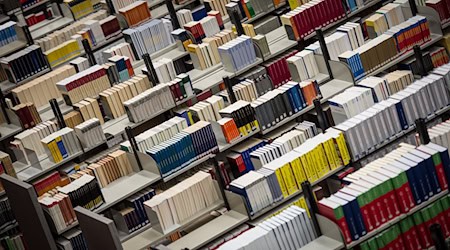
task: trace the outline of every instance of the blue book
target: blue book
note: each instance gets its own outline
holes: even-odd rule
[[[403,106],[402,102],[398,100],[396,100],[395,106],[400,123],[400,124],[403,129],[407,129],[409,126]]]
[[[410,153],[408,153],[403,156],[417,164],[417,167],[415,167],[420,169],[422,178],[424,182],[425,188],[425,195],[424,199],[427,200],[435,194],[434,192],[434,188],[432,180],[432,178],[424,161],[415,155]]]
[[[448,184],[450,181],[450,158],[448,153],[448,149],[439,145],[432,143],[428,143],[427,146],[432,148],[440,153],[441,159],[446,177]]]
[[[64,143],[61,137],[59,137],[55,139],[56,143],[61,154],[63,159],[68,157],[68,154],[64,145]]]
[[[404,156],[402,158],[396,159],[399,161],[403,163],[412,168],[412,171],[416,180],[417,180],[420,197],[419,197],[421,201],[425,201],[428,200],[429,196],[428,197],[429,191],[426,183],[425,176],[425,172],[424,174],[425,169],[421,168],[417,163]]]
[[[416,149],[411,151],[411,155],[412,154],[422,159],[423,159],[423,163],[425,166],[427,170],[426,172],[430,179],[433,193],[436,194],[440,193],[442,191],[440,185],[437,174],[435,166],[432,158],[431,155],[427,154]]]
[[[364,224],[360,208],[356,198],[352,196],[342,193],[339,192],[334,195],[344,200],[349,202],[352,210],[353,215],[355,219],[359,234],[361,237],[367,234],[367,231]]]
[[[419,183],[415,176],[414,172],[412,168],[406,164],[399,161],[393,161],[389,164],[395,167],[404,171],[406,171],[405,172],[407,176],[408,182],[410,186],[413,197],[417,205],[421,204],[423,200],[422,199],[422,195]]]
[[[359,228],[357,224],[356,220],[353,214],[352,208],[350,202],[349,202],[338,197],[334,195],[333,195],[328,198],[329,200],[338,204],[342,206],[344,213],[345,218],[347,222],[352,239],[353,240],[355,241],[359,239],[361,235],[359,233]]]

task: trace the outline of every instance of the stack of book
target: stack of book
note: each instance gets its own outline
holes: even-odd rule
[[[284,155],[303,144],[307,140],[314,137],[318,134],[317,128],[315,124],[307,121],[305,121],[296,126],[293,131],[288,132],[276,139],[271,143],[256,150],[250,154],[250,159],[254,166],[258,166],[254,169],[257,169]]]
[[[242,18],[240,19],[247,18],[247,20],[250,20],[256,16],[267,12],[271,10],[274,10],[274,1],[272,0],[250,0],[245,2],[239,1],[230,1],[232,2],[225,5],[225,6],[229,16],[231,16],[231,11],[235,10],[239,13]]]
[[[190,78],[188,74],[182,73],[184,74],[177,75],[175,79],[169,82],[169,85],[173,96],[176,103],[193,98],[194,94],[192,83]]]
[[[256,88],[256,92],[258,97],[268,92],[273,89],[273,85],[271,81],[271,79],[268,75],[267,71],[264,67],[260,66],[257,66],[245,73],[240,77],[240,80],[243,81],[247,79],[251,81],[252,81],[252,85]]]
[[[61,94],[62,94],[67,105],[71,105],[76,103],[88,97],[94,97],[104,90],[109,88],[111,85],[105,70],[102,66],[98,65],[94,65],[88,69],[75,74],[56,83],[56,85]]]
[[[199,21],[205,33],[205,37],[211,37],[220,32],[221,30],[218,23],[217,18],[214,16],[209,16],[209,15],[203,18]]]
[[[220,117],[227,118],[231,118],[234,120],[241,135],[242,136],[246,136],[259,128],[259,123],[256,118],[255,111],[252,107],[250,102],[243,101],[240,100],[220,110],[218,113]]]
[[[102,189],[115,180],[128,175],[132,173],[133,171],[131,164],[128,158],[127,153],[121,150],[118,150],[114,152],[107,155],[107,156],[96,163],[90,164],[87,169],[91,169],[99,184]]]
[[[193,64],[196,69],[202,70],[213,66],[220,63],[220,58],[219,54],[218,47],[222,44],[219,38],[215,37],[213,38],[207,38],[203,39],[204,42],[200,44],[190,44],[187,46],[187,50],[191,56]]]
[[[240,82],[232,87],[233,92],[237,100],[241,100],[243,101],[250,102],[254,101],[260,96],[257,90],[257,86],[258,86],[255,81],[248,79],[244,79],[244,80]],[[230,102],[228,91],[222,91],[220,94],[221,98],[222,97],[229,102]]]
[[[116,66],[118,74],[118,78],[119,82],[124,82],[128,80],[132,77],[134,76],[134,71],[132,66],[131,61],[128,57],[116,55],[108,59],[108,61]]]
[[[408,86],[414,81],[414,77],[413,72],[406,70],[396,70],[396,71],[386,74],[381,77],[382,78],[386,81],[385,89],[387,93],[388,96],[392,95],[404,89]]]
[[[11,55],[7,57],[2,58],[1,62],[1,67],[5,72],[10,83],[18,83],[26,79],[43,71],[48,70],[49,66],[45,57],[41,49],[38,45],[31,45],[22,50]]]
[[[193,106],[189,108],[190,114],[194,122],[199,121],[217,121],[221,119],[222,117],[219,112],[226,107],[223,99],[217,96],[212,96],[204,101],[202,101],[197,103]]]
[[[0,174],[6,174],[11,176],[15,178],[17,178],[16,172],[11,160],[10,155],[4,152],[0,151]],[[3,191],[4,189],[1,183],[0,184],[0,191]]]
[[[59,193],[53,194],[47,193],[37,199],[43,209],[49,216],[51,220],[53,225],[55,226],[56,232],[60,232],[66,229],[72,225],[78,222],[71,202],[69,196],[64,194]]]
[[[265,146],[266,142],[259,139],[251,138],[250,139],[237,146],[232,148],[231,152],[226,156],[231,169],[232,174],[236,178],[256,169],[251,160],[250,155],[257,150]]]
[[[144,202],[145,207],[157,215],[161,226],[162,230],[165,231],[175,228],[182,223],[198,213],[203,209],[207,208],[218,202],[220,198],[211,175],[200,170],[199,172],[160,194],[154,196],[151,200]],[[181,199],[182,194],[186,194],[189,199]],[[181,190],[185,190],[182,193]]]
[[[216,152],[218,148],[216,139],[210,123],[202,121],[200,121],[182,130],[182,132],[177,134],[170,140],[166,141],[147,150],[146,153],[150,155],[157,164],[162,176],[166,177],[173,173],[182,169],[194,161],[207,156],[212,153]],[[170,155],[173,157],[168,158],[166,157]]]
[[[82,49],[83,48],[80,44],[82,39],[81,35],[77,40],[73,39],[65,42],[44,52],[51,67],[53,68],[67,61],[80,55],[81,55]]]
[[[73,129],[65,127],[49,135],[41,140],[41,142],[46,152],[49,159],[53,162],[57,163],[62,161],[67,158],[76,154],[82,151],[81,147],[75,133]]]
[[[127,233],[131,233],[144,226],[149,223],[149,219],[144,207],[144,202],[149,200],[156,195],[155,189],[150,188],[146,188],[127,199],[116,209],[112,209],[112,216],[115,223],[119,231]]]
[[[96,146],[105,141],[106,141],[106,139],[105,135],[101,126],[100,120],[96,118],[92,118],[92,119],[86,121],[76,126],[75,127],[74,129],[77,136],[80,141],[81,145],[84,149],[88,149],[92,147]]]
[[[191,10],[185,9],[181,9],[176,12],[177,18],[179,22],[179,23],[182,27],[186,24],[190,22],[194,21],[193,18]]]
[[[220,57],[223,64],[225,70],[229,72],[236,72],[244,68],[249,65],[253,64],[256,60],[256,55],[252,40],[250,37],[243,35],[223,45],[218,48]]]
[[[433,8],[439,15],[440,20],[442,24],[446,23],[450,21],[450,11],[449,2],[445,0],[428,0],[424,3],[426,3],[426,6]]]
[[[428,129],[428,131],[431,142],[442,146],[446,148],[449,148],[450,144],[450,125],[450,120],[446,120],[448,121],[443,122],[432,127]],[[420,145],[420,137],[419,139],[417,134],[416,139],[418,144],[419,143]]]
[[[17,232],[14,232],[10,234],[12,235],[6,235],[1,238],[0,239],[0,244],[6,249],[8,248],[6,247],[11,247],[14,249],[25,249],[25,242],[22,234],[17,234]],[[13,228],[11,231],[15,231]]]
[[[96,179],[92,176],[87,174],[83,174],[77,179],[73,181],[69,184],[65,186],[55,188],[61,193],[69,196],[72,203],[73,207],[81,206],[87,209],[92,210],[100,206],[104,203],[103,197],[99,186]]]
[[[68,5],[70,9],[76,20],[78,20],[83,17],[93,12],[94,12],[93,4],[92,4],[91,0],[64,0],[64,3]]]
[[[134,62],[136,59],[133,52],[131,45],[128,43],[125,42],[111,47],[103,51],[103,59],[106,61],[110,58],[117,55],[120,56],[124,56],[129,58],[131,62]]]
[[[72,250],[72,249],[76,250],[87,249],[87,244],[84,238],[80,229],[76,228],[74,228],[62,234],[62,237],[59,237],[56,241],[57,246],[64,250]]]
[[[299,82],[309,79],[314,79],[319,73],[318,65],[317,64],[316,59],[313,52],[309,50],[304,50],[299,52],[293,56],[289,57],[286,61],[288,66],[289,72],[292,78],[292,81]]]
[[[371,162],[361,169],[348,175],[343,180],[349,184],[328,198],[323,199],[318,202],[319,212],[337,223],[343,233],[345,242],[349,243],[382,226],[390,220],[408,212],[417,205],[429,200],[433,196],[448,188],[448,178],[445,174],[450,172],[448,164],[449,158],[447,149],[431,143],[417,147],[407,144],[400,144],[400,147],[381,158]],[[337,211],[343,211],[340,215]]]
[[[264,242],[264,246],[270,249],[299,249],[301,248],[318,237],[318,236],[313,227],[311,220],[308,216],[306,210],[294,205],[284,210],[280,213],[260,223],[256,226],[242,233],[242,234],[220,246],[217,250],[235,249],[239,249],[244,246],[249,249],[261,249],[262,245],[261,242]]]
[[[9,21],[1,25],[0,26],[0,46],[4,46],[9,44],[19,39],[18,38],[16,31],[16,24],[18,23],[11,21]]]
[[[48,121],[43,123],[39,124],[34,128],[28,129],[15,136],[14,135],[14,140],[10,142],[11,146],[22,151],[24,155],[26,160],[28,161],[26,152],[24,148],[34,151],[38,157],[46,154],[45,150],[43,146],[40,142],[42,139],[53,133],[57,131],[57,127],[56,122]]]
[[[77,72],[83,71],[89,68],[90,67],[88,58],[82,57],[77,57],[69,62],[69,63],[75,70]]]
[[[346,11],[342,2],[334,0],[327,0],[323,1],[320,1],[308,3],[289,12],[281,16],[281,21],[285,28],[289,39],[298,41],[297,40],[305,38],[308,35],[315,31],[316,28],[320,28],[325,26],[332,22],[337,21],[345,16]],[[312,13],[324,13],[319,15],[315,15]],[[332,8],[328,8],[327,6],[332,6]]]
[[[101,20],[108,17],[108,14],[106,10],[100,10],[94,13],[93,13],[88,16],[65,27],[57,30],[52,33],[47,35],[40,39],[36,39],[35,42],[41,47],[43,51],[47,51],[67,41],[76,39],[80,35],[77,33],[83,30],[86,31],[85,27],[84,22],[88,20]],[[79,47],[82,47],[81,43]]]
[[[73,106],[74,110],[78,112],[81,116],[84,121],[88,121],[90,119],[95,118],[99,120],[102,125],[104,121],[99,104],[97,100],[98,99],[90,98],[85,98],[85,99],[77,103],[73,104]]]
[[[268,74],[272,80],[273,88],[277,88],[282,85],[288,82],[292,79],[290,71],[288,64],[288,60],[292,57],[297,54],[298,50],[294,50],[294,51],[287,52],[286,54],[275,58],[263,64],[263,65],[266,69]],[[308,78],[306,79],[310,79],[312,78]]]
[[[435,68],[439,67],[445,64],[449,63],[449,57],[447,52],[444,47],[434,47],[429,51],[430,53],[430,54],[433,66]]]
[[[344,132],[354,161],[366,155],[368,151],[413,125],[416,119],[420,117],[426,117],[447,106],[450,100],[449,95],[446,89],[447,84],[446,80],[449,74],[448,70],[444,75],[432,74],[413,83],[403,90],[396,93],[386,100],[378,103],[356,116],[334,127]],[[369,131],[371,135],[369,136],[362,134],[362,131]]]
[[[153,117],[158,114],[175,106],[174,99],[170,90],[169,84],[164,83],[155,86],[155,87],[148,89],[127,101],[123,102],[123,105],[126,111],[129,120],[134,123],[138,123],[146,120]]]
[[[301,184],[307,180],[312,183],[318,180],[329,172],[333,170],[348,164],[350,162],[350,158],[343,133],[332,128],[324,133],[307,140],[297,148],[265,165],[257,171],[251,171],[231,182],[229,190],[243,196],[251,215],[254,214],[277,201],[285,199],[297,192],[301,189]],[[271,191],[260,192],[261,188]]]
[[[112,119],[117,118],[125,114],[125,109],[123,103],[129,100],[150,88],[150,82],[147,76],[143,75],[138,75],[123,83],[118,84],[104,91],[99,94],[103,110],[106,116]],[[102,121],[103,117],[99,116],[95,116]]]
[[[80,112],[75,110],[73,111],[72,111],[63,116],[66,126],[73,129],[76,126],[82,123],[84,120]]]
[[[40,116],[34,104],[30,102],[26,103],[22,103],[15,106],[10,109],[16,114],[19,119],[20,122],[23,129],[26,129],[31,128],[38,124],[42,121]]]
[[[38,196],[40,196],[59,186],[61,186],[65,184],[65,180],[63,181],[59,173],[57,172],[53,172],[45,177],[32,183],[35,190]]]
[[[168,20],[164,19],[154,19],[137,27],[124,30],[123,32],[125,39],[128,43],[133,44],[134,53],[140,58],[136,58],[140,60],[145,53],[151,54],[163,49],[170,45],[174,43],[171,33],[173,29],[171,25],[170,21],[167,23]]]
[[[153,63],[159,82],[163,82],[166,83],[171,82],[174,78],[175,80],[176,72],[174,64],[174,63],[171,59],[165,58],[163,58]],[[143,71],[144,74],[148,74],[148,70],[145,68]]]
[[[276,125],[278,123],[290,116],[301,111],[304,108],[312,104],[313,100],[320,96],[320,91],[316,81],[304,81],[299,83],[291,81],[277,89],[269,92],[259,97],[256,101],[252,102],[252,107],[254,108],[259,125],[264,130]]]
[[[118,10],[118,11],[125,19],[127,21],[128,27],[135,27],[145,22],[151,18],[151,14],[146,1],[136,1],[124,7]]]
[[[329,103],[333,119],[335,124],[340,124],[348,119],[357,115],[369,108],[373,106],[375,102],[373,96],[372,90],[368,88],[362,87],[350,87],[342,93],[335,96],[329,99]]]
[[[149,149],[162,143],[170,139],[188,127],[188,125],[185,119],[180,117],[174,117],[169,120],[136,136],[135,138],[137,146],[139,151],[145,153]],[[129,141],[126,141],[120,144],[122,150],[129,152],[133,152],[131,145]]]
[[[241,136],[241,135],[234,119],[230,118],[223,118],[217,121],[217,122],[221,128],[223,134],[226,142],[228,143],[232,143],[235,140],[242,137]]]

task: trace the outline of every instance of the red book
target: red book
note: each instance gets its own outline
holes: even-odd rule
[[[372,199],[367,205],[369,208],[370,214],[372,219],[376,229],[387,221],[387,217],[385,216],[386,212],[381,210],[377,204],[378,199],[375,197],[376,193],[375,185],[364,180],[359,180],[353,184],[352,188],[358,187],[359,189],[363,189],[368,190],[370,198]]]
[[[427,154],[432,156],[432,158],[435,168],[441,190],[447,190],[448,188],[448,184],[444,168],[440,154],[438,151],[432,148],[425,145],[420,145],[417,149]]]
[[[345,218],[342,206],[329,200],[325,198],[321,200],[317,203],[319,211],[320,214],[335,222],[338,226],[340,228],[342,235],[343,233],[344,240],[347,244],[352,242],[352,238],[350,232],[347,222]]]
[[[404,246],[407,250],[418,250],[422,249],[421,246],[418,235],[417,230],[414,224],[412,217],[406,217],[406,218],[401,221],[400,221],[399,225],[402,232],[402,235]]]
[[[432,241],[431,236],[429,232],[428,227],[425,222],[425,220],[423,216],[422,211],[413,214],[414,223],[416,224],[417,232],[418,232],[418,236],[422,249],[427,249],[432,245]]]

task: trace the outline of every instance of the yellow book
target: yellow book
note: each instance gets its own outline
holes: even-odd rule
[[[338,166],[336,166],[336,162],[330,146],[330,141],[329,139],[322,142],[322,146],[324,150],[330,169],[334,169]]]
[[[338,145],[342,160],[344,165],[348,165],[350,162],[351,158],[347,147],[345,138],[343,133],[340,133],[338,137],[336,139]]]
[[[290,10],[293,10],[298,7],[300,6],[298,0],[288,0],[290,8],[292,9]]]
[[[322,144],[320,144],[317,146],[317,150],[319,157],[319,158],[323,167],[322,168],[322,176],[329,172],[330,170],[330,166],[329,166],[327,158]]]
[[[306,153],[306,158],[307,160],[312,174],[309,179],[311,183],[312,183],[318,180],[318,175],[320,171],[318,164],[316,163],[314,154],[314,150],[312,150]]]
[[[288,194],[291,195],[298,191],[299,190],[296,183],[295,178],[293,174],[292,170],[289,163],[285,163],[280,169],[281,169],[282,174],[284,181],[285,181]]]
[[[305,181],[307,180],[303,167],[301,164],[301,161],[298,154],[295,152],[291,152],[282,157],[288,157],[290,164],[292,170],[299,190],[301,189],[301,184]]]
[[[303,196],[299,198],[298,203],[299,205],[298,206],[306,210],[307,213],[309,218],[311,217],[310,212],[307,205],[306,200],[304,197],[305,196]]]
[[[288,197],[289,195],[287,187],[285,181],[284,181],[281,169],[276,167],[272,164],[268,164],[270,169],[274,171],[277,177],[277,179],[279,183],[280,188],[284,198]]]
[[[62,157],[61,153],[58,148],[57,144],[55,140],[54,140],[50,142],[49,145],[51,148],[52,155],[55,163],[57,163],[61,161],[62,161]]]

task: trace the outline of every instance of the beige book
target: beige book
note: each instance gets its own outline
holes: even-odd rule
[[[92,98],[87,97],[85,100],[90,103],[93,108],[95,115],[99,120],[101,125],[102,123],[103,125],[104,121],[103,116],[102,116],[100,108],[97,100]]]

